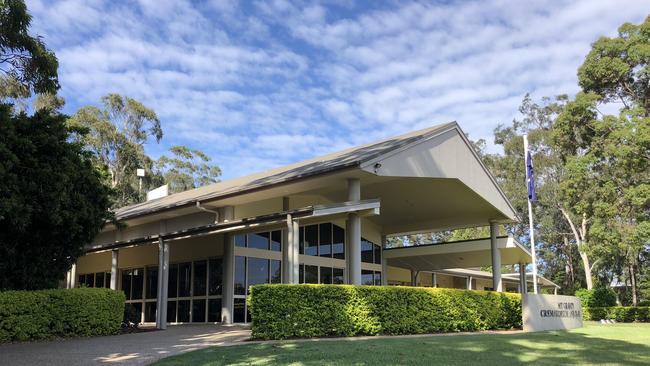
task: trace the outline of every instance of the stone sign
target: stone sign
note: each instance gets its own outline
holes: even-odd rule
[[[583,326],[581,302],[579,298],[571,296],[548,295],[522,294],[522,310],[523,330],[528,332],[537,331],[550,330],[569,329],[578,328]]]

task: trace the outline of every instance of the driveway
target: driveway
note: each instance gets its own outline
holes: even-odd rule
[[[109,365],[113,364],[126,365],[144,365],[164,357],[212,346],[224,346],[244,341],[250,337],[250,329],[242,326],[195,325],[169,326],[167,330],[146,332],[102,337],[70,339],[42,342],[20,343],[0,345],[0,365],[24,366],[31,365],[62,365],[66,366],[87,365]]]

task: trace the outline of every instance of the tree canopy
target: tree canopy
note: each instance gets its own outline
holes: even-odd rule
[[[82,252],[84,246],[92,241],[109,217],[110,189],[103,184],[100,172],[94,168],[91,156],[82,145],[69,139],[71,131],[66,125],[66,116],[42,111],[29,116],[24,113],[13,114],[9,105],[0,105],[0,289],[33,289],[54,287]]]
[[[48,93],[55,94],[59,88],[58,75],[58,62],[54,53],[48,49],[40,37],[34,36],[29,33],[29,27],[32,17],[28,14],[24,0],[0,0],[0,84],[13,83],[11,91],[15,97],[23,97],[30,94],[31,89],[37,93]]]

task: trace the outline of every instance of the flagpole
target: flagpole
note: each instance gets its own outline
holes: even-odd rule
[[[529,225],[529,234],[530,240],[532,261],[533,273],[533,284],[534,294],[538,294],[537,266],[536,259],[536,255],[534,234],[533,213],[532,204],[529,196],[527,200],[528,205]],[[527,135],[525,134],[523,135],[524,145],[524,159],[526,167],[526,180],[528,183],[529,175],[529,170],[527,165],[528,147],[528,142]]]

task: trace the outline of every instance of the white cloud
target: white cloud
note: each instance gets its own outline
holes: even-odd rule
[[[587,1],[524,2],[495,0],[448,3],[372,3],[376,10],[360,9],[359,3],[342,1],[299,5],[283,0],[247,2],[213,0],[208,2],[133,0],[127,2],[62,0],[56,2],[29,0],[27,6],[34,17],[33,28],[55,50],[60,61],[60,77],[70,113],[83,104],[96,104],[101,96],[111,91],[127,94],[154,108],[162,119],[165,131],[164,146],[147,146],[154,156],[160,154],[168,144],[185,144],[206,150],[222,168],[225,177],[232,177],[433,124],[456,120],[474,138],[491,139],[491,132],[498,123],[508,123],[517,113],[518,105],[527,91],[538,97],[577,91],[576,71],[594,40],[601,35],[616,35],[616,28],[625,21],[639,23],[647,13],[647,5],[639,1]]]

